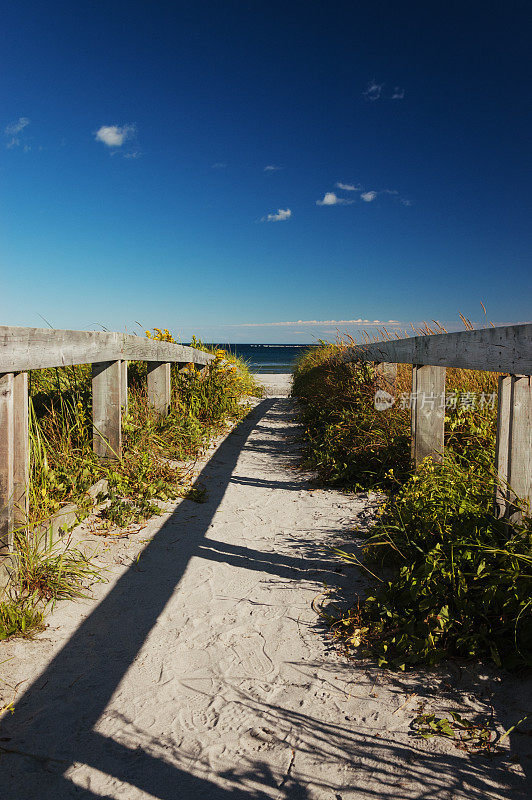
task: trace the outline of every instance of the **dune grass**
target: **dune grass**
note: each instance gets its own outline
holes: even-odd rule
[[[91,397],[91,366],[87,365],[30,372],[30,477],[28,523],[15,532],[15,549],[10,560],[10,579],[0,603],[0,639],[15,634],[29,635],[43,624],[43,614],[57,599],[81,597],[88,585],[100,579],[98,571],[84,555],[73,546],[68,536],[55,545],[48,541],[45,522],[66,503],[76,503],[80,520],[93,508],[87,490],[100,479],[106,479],[108,489],[97,499],[104,502],[99,514],[98,524],[103,531],[145,521],[160,510],[157,502],[186,496],[198,501],[203,500],[204,491],[190,492],[191,462],[199,456],[212,437],[228,423],[238,420],[247,412],[245,398],[261,393],[245,363],[223,350],[215,349],[215,358],[200,375],[192,363],[182,371],[172,364],[172,392],[171,407],[166,417],[158,416],[147,400],[146,363],[130,363],[128,369],[128,412],[123,419],[123,454],[119,461],[99,460],[92,451]],[[169,332],[155,329],[146,333],[154,340],[175,341]],[[193,346],[209,351],[200,341],[194,339]]]
[[[372,364],[355,363],[339,364],[330,358],[351,343],[338,342],[305,353],[295,367],[293,393],[301,401],[305,428],[305,466],[315,469],[325,482],[355,491],[372,489],[384,493],[377,518],[359,553],[336,551],[344,560],[366,570],[373,585],[371,597],[354,597],[349,611],[336,610],[333,603],[324,611],[335,635],[349,649],[358,648],[377,657],[382,666],[405,669],[408,664],[435,664],[446,657],[486,658],[512,669],[532,664],[532,525],[529,517],[511,527],[496,517],[493,504],[496,409],[493,397],[497,387],[497,374],[448,369],[446,393],[451,399],[445,415],[445,449],[441,467],[426,461],[416,470],[411,469],[409,447],[409,409],[398,400],[388,411],[375,410],[374,392],[384,384]],[[411,367],[399,364],[397,395],[410,393]]]

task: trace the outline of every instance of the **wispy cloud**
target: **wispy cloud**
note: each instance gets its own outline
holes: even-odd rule
[[[382,92],[384,87],[384,83],[380,84],[373,80],[369,82],[369,83],[363,93],[363,96],[369,101],[373,102],[380,99],[382,95]]]
[[[303,320],[275,322],[253,323],[242,323],[234,325],[234,327],[273,327],[308,326],[318,326],[329,325],[338,326],[347,325],[360,327],[371,326],[385,326],[396,327],[403,324],[396,320],[372,320],[359,318],[350,320]]]
[[[102,125],[95,133],[95,139],[101,142],[111,148],[120,148],[124,143],[132,138],[136,133],[136,125],[115,126]]]
[[[397,190],[384,189],[378,191],[372,190],[361,193],[360,197],[364,202],[369,203],[373,202],[378,196],[383,195],[389,195],[397,198],[398,201],[404,206],[410,206],[412,205],[411,201],[405,198],[401,197]]]
[[[340,182],[336,182],[335,186],[340,189],[344,191],[352,192],[353,191],[359,191],[363,188],[360,185],[348,184]]]
[[[277,212],[271,213],[260,219],[264,222],[269,222],[284,221],[289,219],[292,215],[292,210],[288,208],[286,209],[278,209]]]
[[[275,172],[283,169],[283,167],[275,165],[269,165],[265,166],[263,171],[266,172]]]
[[[5,127],[4,132],[6,136],[15,136],[18,134],[26,127],[30,124],[29,118],[25,117],[21,117],[16,121],[10,123]]]
[[[220,170],[226,169],[228,166],[227,162],[217,162],[213,163],[211,168],[213,169]]]
[[[7,143],[6,141],[6,148],[11,149],[19,146],[22,144],[22,140],[19,136],[30,123],[29,117],[20,117],[19,119],[8,124],[4,129],[4,135],[9,138]],[[31,146],[26,144],[24,148],[25,153],[30,150]]]
[[[364,97],[367,101],[374,102],[380,100],[402,100],[405,96],[405,90],[399,86],[395,86],[391,94],[385,93],[385,83],[379,83],[374,79],[369,82],[366,88],[362,93]]]
[[[327,206],[342,205],[351,204],[355,201],[349,199],[338,197],[335,192],[326,192],[322,200],[317,200],[315,205],[322,206]]]

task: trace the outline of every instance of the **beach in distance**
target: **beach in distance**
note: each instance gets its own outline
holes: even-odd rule
[[[251,372],[256,373],[290,373],[297,358],[306,350],[317,345],[309,344],[247,344],[233,343],[231,344],[220,344],[220,346],[241,358],[247,363]]]

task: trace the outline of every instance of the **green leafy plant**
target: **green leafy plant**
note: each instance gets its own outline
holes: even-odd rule
[[[100,579],[99,570],[67,539],[53,546],[41,529],[64,503],[76,503],[79,518],[93,509],[87,490],[101,478],[107,479],[107,490],[100,494],[99,522],[94,526],[95,533],[109,533],[109,529],[143,522],[160,511],[159,502],[183,496],[200,503],[205,500],[206,490],[200,486],[190,487],[190,474],[182,462],[190,462],[199,456],[213,435],[221,431],[228,422],[242,418],[247,412],[246,398],[261,392],[245,363],[224,350],[209,348],[195,338],[192,345],[216,356],[201,373],[191,363],[184,371],[176,364],[172,366],[172,403],[167,417],[159,416],[148,402],[145,362],[130,363],[128,369],[128,413],[123,420],[123,454],[119,461],[98,460],[92,450],[91,365],[34,371],[30,373],[30,482],[28,519],[17,533],[8,593],[0,608],[0,638],[18,634],[25,635],[41,626],[45,609],[59,599],[81,597],[92,583]],[[148,338],[159,341],[176,342],[168,330],[147,331]]]
[[[456,747],[467,752],[483,753],[489,755],[492,751],[497,736],[488,722],[473,722],[455,712],[450,712],[448,717],[438,717],[433,714],[418,713],[412,721],[411,728],[420,738],[429,739],[435,737],[440,737],[451,740]]]
[[[314,467],[325,481],[354,490],[376,488],[386,493],[373,528],[365,537],[361,552],[336,551],[337,555],[367,572],[373,585],[372,594],[345,611],[321,610],[336,637],[348,649],[356,648],[377,657],[379,665],[400,670],[415,664],[434,664],[446,657],[487,658],[510,669],[532,664],[532,524],[526,513],[522,522],[511,526],[496,517],[493,506],[496,410],[492,401],[470,406],[450,402],[446,411],[445,449],[441,466],[426,461],[415,472],[409,463],[408,412],[394,406],[386,411],[375,411],[373,399],[380,379],[371,365],[342,362],[343,343],[309,350],[295,367],[293,392],[302,402],[305,425],[306,465]],[[447,371],[447,392],[455,397],[492,397],[497,388],[497,374],[451,369]],[[410,369],[399,364],[397,392],[410,392]]]

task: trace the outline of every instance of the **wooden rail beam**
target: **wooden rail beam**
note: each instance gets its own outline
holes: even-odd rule
[[[436,463],[440,463],[443,455],[444,441],[445,395],[445,368],[426,365],[413,365],[412,382],[411,433],[411,458],[416,468],[428,456]]]
[[[418,364],[501,372],[528,375],[532,374],[532,323],[518,325],[495,327],[451,333],[410,337],[381,341],[369,344],[356,345],[347,349],[339,358],[343,361],[355,361],[359,360],[396,363]]]
[[[122,372],[121,360],[93,363],[92,370],[93,429],[93,451],[102,458],[120,459],[122,454],[121,414],[122,408],[121,376]]]
[[[171,398],[171,365],[167,362],[149,361],[147,364],[147,378],[148,398],[150,403],[161,416],[165,416],[170,408]]]
[[[193,362],[207,365],[215,356],[190,347],[121,333],[31,328],[0,326],[0,373],[11,372],[79,364],[118,360],[143,361]]]

